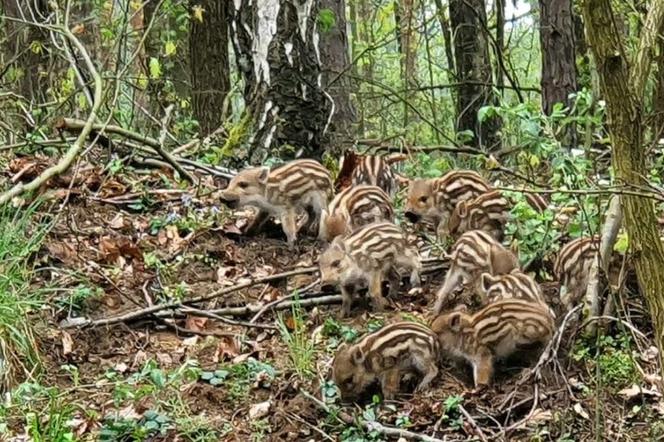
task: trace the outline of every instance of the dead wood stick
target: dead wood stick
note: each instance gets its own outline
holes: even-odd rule
[[[254,315],[250,321],[250,323],[256,322],[260,316],[261,316],[272,307],[285,301],[292,298],[307,292],[314,287],[320,282],[320,278],[302,289],[296,289],[290,294],[273,301],[266,304]]]
[[[369,421],[359,420],[359,424],[368,431],[375,431],[386,436],[426,442],[443,442],[443,440],[429,436],[402,429],[387,426],[375,421]],[[343,411],[336,411],[332,413],[328,405],[318,399],[309,393],[301,389],[300,393],[311,401],[320,409],[336,418],[341,423],[348,425],[357,425],[358,419]]]
[[[96,120],[103,101],[103,84],[102,79],[85,47],[81,42],[70,30],[67,26],[59,26],[53,30],[64,35],[77,49],[87,68],[92,78],[94,85],[94,93],[90,112],[86,121],[81,120],[80,134],[72,144],[57,164],[46,169],[37,177],[28,183],[18,183],[0,195],[0,206],[5,204],[10,201],[15,197],[27,191],[33,191],[39,188],[50,179],[65,172],[71,165],[82,150]]]
[[[292,306],[308,307],[312,306],[338,304],[343,300],[340,294],[336,294],[334,295],[328,295],[296,300],[285,300],[281,299],[276,305],[272,306],[272,310],[284,310],[294,307]],[[212,312],[219,315],[238,316],[245,316],[250,314],[259,312],[264,306],[262,305],[251,304],[246,306],[219,308],[221,309],[209,310]]]
[[[611,200],[605,217],[605,221],[602,227],[601,237],[599,251],[590,268],[587,286],[584,299],[586,317],[593,317],[600,315],[600,266],[605,275],[609,276],[609,268],[612,254],[622,222],[622,213],[620,200],[620,196],[614,195]],[[593,321],[588,324],[585,331],[587,335],[594,335],[597,329],[597,323]],[[610,295],[608,299],[612,299]]]
[[[133,311],[117,316],[95,320],[84,318],[76,318],[64,320],[60,324],[62,328],[73,328],[94,327],[114,324],[118,323],[127,322],[165,310],[176,310],[186,305],[198,303],[209,300],[235,292],[258,284],[265,283],[297,275],[313,273],[317,271],[319,267],[308,267],[271,275],[259,278],[255,278],[243,283],[215,291],[209,294],[192,298],[186,300],[169,302]],[[211,312],[219,314],[216,310]]]
[[[219,315],[212,312],[193,308],[194,307],[181,307],[178,311],[196,316],[200,316],[217,320],[226,324],[238,326],[251,327],[276,330],[278,328],[275,326],[264,324],[233,320]]]
[[[467,410],[461,405],[458,406],[459,411],[463,414],[469,424],[475,433],[476,436],[483,442],[488,442],[488,441],[481,428]]]

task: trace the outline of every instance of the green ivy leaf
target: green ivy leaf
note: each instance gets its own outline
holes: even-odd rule
[[[168,58],[169,57],[175,54],[177,49],[176,44],[172,41],[167,41],[165,44],[165,54]]]
[[[161,76],[162,72],[160,63],[158,59],[154,57],[151,57],[149,62],[149,66],[150,78],[155,79],[159,79]]]

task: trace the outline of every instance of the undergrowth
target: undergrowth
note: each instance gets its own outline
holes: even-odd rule
[[[30,260],[31,255],[37,251],[50,227],[50,223],[41,223],[37,221],[36,204],[26,209],[19,210],[7,206],[0,211],[0,275],[0,391],[6,391],[20,379],[36,375],[41,370],[41,363],[35,336],[35,326],[31,316],[43,303],[41,291],[31,289],[30,280],[33,270]]]

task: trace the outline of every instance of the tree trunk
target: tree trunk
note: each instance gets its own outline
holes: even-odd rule
[[[282,159],[297,157],[321,158],[327,146],[329,139],[327,131],[330,117],[331,103],[322,90],[322,81],[317,20],[320,0],[264,0],[258,1],[234,0],[232,30],[238,68],[245,82],[245,100],[251,117],[252,133],[247,154],[251,162],[259,163],[269,156],[277,156]]]
[[[398,46],[400,50],[400,59],[401,75],[404,91],[403,98],[408,103],[404,103],[403,118],[403,126],[406,127],[410,121],[410,105],[418,85],[416,67],[416,38],[414,30],[415,14],[415,0],[397,0],[394,5],[395,9],[395,29],[397,33],[398,42]]]
[[[501,67],[503,58],[505,43],[505,35],[504,31],[505,25],[505,0],[495,0],[496,16],[496,30],[495,53],[496,57],[495,70],[496,85],[501,94],[504,92],[504,82],[503,71]]]
[[[613,149],[612,161],[617,183],[632,188],[640,188],[648,185],[646,157],[643,142],[644,123],[643,118],[643,100],[645,85],[652,60],[651,48],[664,19],[664,3],[656,1],[651,3],[635,59],[630,61],[625,58],[625,46],[621,35],[616,30],[610,0],[585,0],[583,14],[588,38],[597,66],[603,98],[606,99],[609,128]],[[659,237],[653,201],[640,196],[624,195],[621,199],[623,208],[625,226],[629,236],[631,252],[635,266],[640,289],[646,300],[653,320],[655,340],[660,352],[660,369],[664,369],[664,265],[664,247]]]
[[[198,13],[192,13],[190,24],[189,50],[192,91],[192,111],[199,123],[201,136],[205,136],[218,128],[222,123],[225,98],[230,89],[229,68],[228,40],[229,2],[214,0],[196,0],[190,4],[192,12],[198,9]]]
[[[456,81],[456,73],[453,50],[452,49],[452,39],[450,31],[450,27],[446,12],[441,0],[435,0],[435,4],[437,9],[437,15],[439,23],[441,27],[444,43],[445,52],[449,74],[452,80]]]
[[[320,52],[322,68],[322,79],[324,87],[334,102],[334,111],[329,129],[331,142],[330,147],[332,154],[336,156],[341,153],[343,145],[351,139],[352,125],[356,119],[355,109],[351,101],[352,82],[349,75],[351,65],[349,53],[349,43],[346,16],[346,0],[321,0],[320,6],[324,19],[320,21],[325,25],[320,25]]]
[[[664,135],[664,26],[661,26],[659,33],[659,37],[657,41],[657,55],[656,62],[657,70],[655,87],[653,91],[653,117],[651,126],[651,130],[653,139],[661,139]]]
[[[33,102],[43,102],[47,101],[44,95],[48,86],[49,75],[44,75],[48,70],[48,49],[49,41],[47,35],[38,27],[9,20],[5,20],[6,44],[6,60],[12,63],[14,77],[18,83],[17,91],[26,99]],[[33,16],[37,19],[48,16],[49,10],[46,0],[29,1],[25,0],[2,0],[2,14],[8,17],[31,22]],[[9,72],[3,68],[3,77]]]
[[[551,114],[554,104],[562,103],[566,106],[570,106],[568,95],[577,91],[577,77],[575,51],[575,37],[572,13],[572,0],[539,0],[540,10],[540,35],[542,62],[541,86],[542,90],[542,108],[547,115]]]
[[[481,124],[478,118],[478,111],[482,106],[494,104],[492,74],[486,30],[486,12],[484,0],[450,0],[450,19],[454,41],[454,50],[458,81],[460,85],[458,90],[456,131],[472,131],[474,135],[473,144],[478,147],[486,146],[491,150],[500,149],[500,141],[496,133],[500,127],[500,122],[498,118],[489,118]]]

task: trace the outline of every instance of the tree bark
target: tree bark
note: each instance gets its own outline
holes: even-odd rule
[[[7,60],[11,60],[18,83],[18,92],[29,101],[38,102],[47,101],[45,96],[49,76],[43,74],[48,72],[48,37],[40,28],[10,20],[5,20],[5,30],[7,39],[5,44]],[[2,0],[2,14],[8,17],[31,22],[33,16],[37,19],[48,16],[49,10],[46,0],[29,1],[25,0]],[[7,74],[7,70],[3,66],[2,71],[3,77]]]
[[[472,144],[478,147],[486,146],[491,150],[496,150],[500,148],[500,141],[496,134],[500,126],[500,120],[496,118],[489,118],[481,124],[478,118],[478,111],[482,106],[494,104],[494,99],[492,89],[493,84],[492,73],[486,30],[486,10],[484,0],[450,0],[450,19],[454,41],[455,62],[457,71],[457,78],[460,85],[458,89],[456,130],[460,132],[469,130],[473,132],[474,136]]]
[[[585,0],[583,13],[588,39],[594,55],[599,75],[602,94],[606,101],[609,130],[613,147],[613,166],[617,183],[636,188],[647,184],[646,174],[647,168],[645,150],[643,146],[644,123],[643,118],[643,100],[645,84],[652,60],[651,48],[664,19],[664,3],[657,1],[651,2],[636,54],[630,70],[630,61],[626,57],[625,46],[621,35],[616,28],[610,0]],[[631,253],[633,257],[640,289],[649,307],[655,331],[655,338],[660,357],[660,369],[664,370],[664,266],[664,247],[659,237],[653,203],[648,198],[632,195],[625,195],[621,197],[625,226],[629,236]]]
[[[351,99],[352,83],[349,74],[351,65],[349,51],[349,44],[346,15],[346,0],[320,0],[321,11],[330,11],[334,18],[334,22],[329,29],[320,29],[320,52],[322,68],[322,79],[324,87],[334,102],[334,109],[329,130],[332,142],[330,145],[331,153],[336,156],[340,154],[343,146],[351,137],[352,125],[356,120],[356,113]]]
[[[495,0],[496,16],[496,31],[495,52],[496,56],[495,71],[496,84],[498,89],[503,93],[504,91],[504,82],[503,71],[501,68],[501,60],[503,60],[503,56],[505,44],[505,35],[504,31],[505,23],[505,0]]]
[[[656,64],[657,70],[655,87],[653,91],[653,117],[651,125],[651,131],[654,139],[661,139],[664,135],[664,26],[662,26],[659,31],[659,36],[657,42],[657,53]]]
[[[452,39],[450,31],[450,24],[441,0],[435,0],[435,4],[437,9],[437,15],[439,23],[441,27],[444,43],[445,52],[448,69],[451,77],[450,82],[456,81],[456,73],[454,57],[452,46]]]
[[[229,2],[214,0],[196,0],[190,4],[192,11],[196,8],[201,8],[202,14],[199,19],[196,14],[192,14],[190,21],[189,53],[192,89],[192,111],[199,123],[201,136],[208,135],[221,125],[225,99],[230,89],[228,41]]]
[[[574,23],[572,13],[572,0],[539,0],[540,10],[540,35],[542,62],[541,86],[542,90],[542,108],[546,114],[550,115],[556,103],[562,103],[566,106],[570,106],[568,95],[577,91],[577,77],[575,51],[575,42]]]
[[[405,91],[404,98],[408,103],[404,102],[403,118],[403,126],[406,127],[410,121],[410,109],[409,105],[418,86],[416,67],[416,38],[414,30],[415,0],[399,0],[394,3],[395,9],[395,27],[399,44],[401,77],[403,81],[403,87]]]
[[[238,67],[245,82],[245,98],[251,118],[252,131],[246,156],[256,164],[271,155],[283,159],[299,157],[321,158],[329,142],[328,130],[331,106],[331,102],[322,89],[322,80],[317,19],[320,5],[320,0],[234,0],[233,7],[232,33]]]

